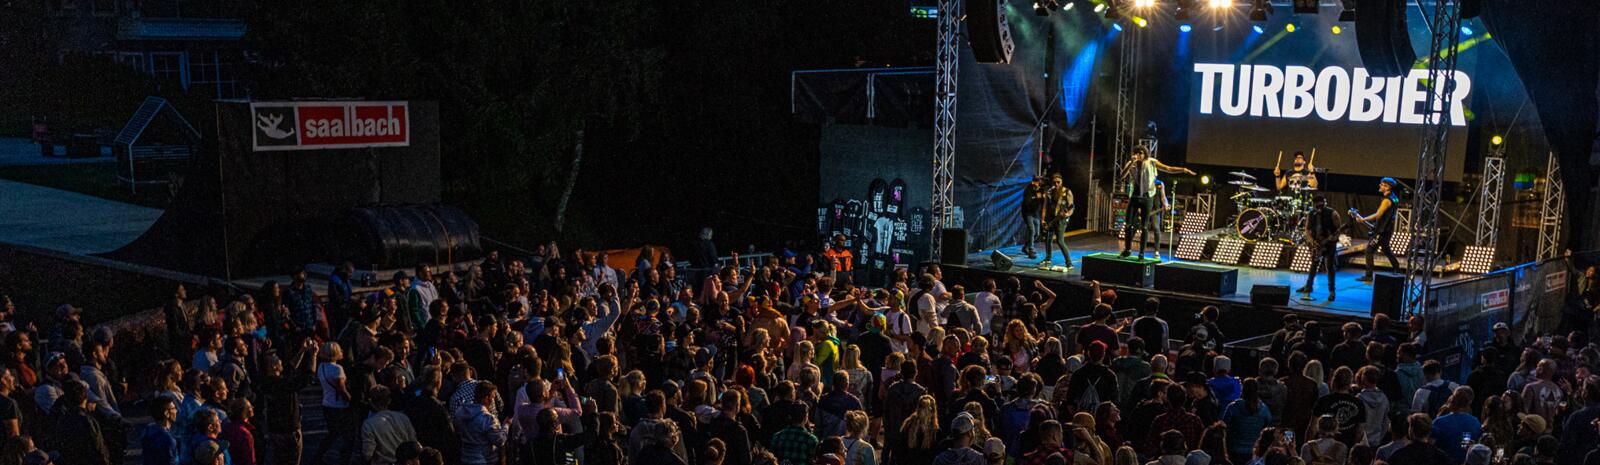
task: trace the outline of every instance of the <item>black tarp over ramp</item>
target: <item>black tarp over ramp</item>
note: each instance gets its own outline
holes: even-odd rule
[[[354,208],[381,205],[437,205],[441,197],[438,105],[432,102],[403,102],[407,107],[408,141],[402,146],[257,151],[253,142],[256,125],[249,102],[219,102],[216,106],[217,133],[208,135],[203,148],[195,157],[179,193],[163,216],[135,242],[103,256],[108,258],[225,279],[282,273],[307,262],[346,258],[335,251],[349,242],[329,235],[328,224],[349,216]]]

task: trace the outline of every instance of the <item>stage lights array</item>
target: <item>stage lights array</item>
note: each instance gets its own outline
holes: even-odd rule
[[[1229,265],[1239,265],[1240,260],[1245,244],[1243,241],[1232,239],[1223,239],[1219,241],[1217,251],[1212,257],[1212,261]]]
[[[1191,261],[1201,261],[1204,253],[1206,242],[1203,238],[1195,235],[1185,234],[1180,236],[1179,243],[1175,253],[1176,259]]]
[[[1187,235],[1190,234],[1196,234],[1202,232],[1206,229],[1209,219],[1209,215],[1201,214],[1197,212],[1190,211],[1183,214],[1183,219],[1180,225],[1179,233]]]
[[[1208,7],[1214,10],[1218,10],[1230,8],[1232,7],[1232,0],[1208,0]]]
[[[1256,243],[1249,261],[1249,266],[1258,268],[1271,269],[1276,269],[1283,251],[1283,244],[1278,242],[1268,241]]]
[[[1315,251],[1309,247],[1302,245],[1296,247],[1293,256],[1290,267],[1291,271],[1302,273],[1309,273],[1314,259]]]
[[[1461,271],[1468,273],[1479,274],[1487,273],[1493,269],[1492,265],[1496,247],[1492,246],[1466,246],[1463,257]]]
[[[1395,252],[1400,255],[1407,255],[1411,241],[1411,236],[1408,230],[1400,230],[1393,233],[1389,242],[1389,247]],[[1369,244],[1370,248],[1377,244]]]
[[[1156,0],[1134,0],[1134,7],[1138,9],[1143,9],[1150,8],[1156,6]]]

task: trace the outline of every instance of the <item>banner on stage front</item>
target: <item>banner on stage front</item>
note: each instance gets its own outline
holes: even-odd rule
[[[387,147],[404,147],[410,144],[409,106],[407,102],[375,102],[355,101],[339,102],[317,101],[313,102],[251,102],[251,115],[253,130],[252,145],[253,151],[266,151]]]

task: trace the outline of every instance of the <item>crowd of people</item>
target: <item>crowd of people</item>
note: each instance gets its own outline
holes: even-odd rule
[[[631,270],[614,268],[605,252],[563,255],[551,244],[518,261],[492,253],[479,263],[457,273],[424,266],[393,274],[386,287],[358,294],[351,265],[336,268],[318,293],[305,272],[238,296],[192,296],[180,287],[163,307],[164,342],[123,348],[103,325],[86,334],[79,309],[62,305],[45,329],[15,326],[5,308],[0,397],[0,464],[119,464],[129,449],[146,465],[200,464],[729,465],[1374,465],[1590,465],[1600,463],[1600,384],[1593,371],[1600,352],[1581,331],[1519,343],[1502,323],[1488,346],[1471,349],[1464,385],[1447,380],[1440,360],[1426,359],[1425,325],[1420,319],[1342,324],[1288,315],[1264,356],[1247,369],[1221,353],[1220,311],[1208,306],[1183,323],[1165,321],[1158,298],[1125,303],[1095,282],[1087,301],[1065,302],[1039,281],[987,280],[974,290],[945,284],[938,265],[894,272],[883,286],[857,286],[836,254],[781,254],[756,260],[737,257],[691,281],[666,252],[645,250]],[[113,363],[115,351],[156,351],[166,356],[152,373],[121,373]],[[317,441],[305,441],[307,420],[320,414],[327,431]],[[1062,325],[1048,314],[1089,314],[1087,324]],[[129,377],[146,377],[151,388],[130,392]],[[316,403],[302,409],[301,393],[316,393]]]

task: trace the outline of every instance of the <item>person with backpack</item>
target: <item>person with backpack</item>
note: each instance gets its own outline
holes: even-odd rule
[[[943,322],[940,316],[941,306],[939,302],[940,295],[935,294],[936,290],[934,286],[936,281],[934,275],[925,273],[919,278],[918,283],[919,290],[913,295],[910,301],[914,315],[914,324],[917,332],[927,336],[934,327],[942,326]]]
[[[1116,374],[1105,365],[1105,358],[1108,351],[1107,346],[1099,341],[1092,341],[1087,345],[1085,365],[1072,374],[1065,399],[1056,400],[1058,413],[1062,415],[1077,412],[1093,412],[1100,402],[1115,399],[1118,392]]]
[[[1423,385],[1416,390],[1411,403],[1411,411],[1427,414],[1431,416],[1440,414],[1440,410],[1457,386],[1454,382],[1442,379],[1442,364],[1436,360],[1428,360],[1422,364],[1422,371],[1424,379]]]

